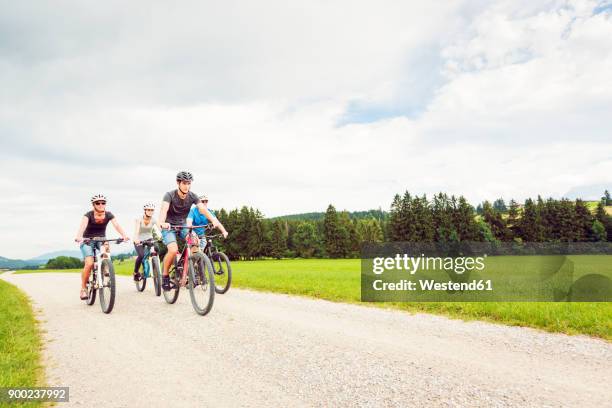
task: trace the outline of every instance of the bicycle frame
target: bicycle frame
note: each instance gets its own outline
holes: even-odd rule
[[[112,263],[110,251],[106,252],[102,252],[101,248],[102,244],[108,242],[108,243],[113,242],[119,243],[124,241],[121,239],[109,239],[87,238],[83,240],[83,243],[92,247],[94,261],[94,265],[89,274],[93,273],[94,289],[99,289],[99,282],[102,282],[102,263],[100,259],[101,255],[107,255],[109,259]],[[92,279],[91,275],[89,280]]]
[[[208,233],[214,229],[209,223],[205,228],[205,232],[203,237],[198,237],[199,241],[199,246],[203,253],[207,255],[212,259],[212,254],[218,252],[214,244],[213,239],[221,236],[221,234],[208,235]]]
[[[158,254],[153,241],[146,240],[141,243],[144,247],[144,254],[142,263],[143,265],[143,273],[146,278],[150,277],[150,272],[152,269],[152,258],[158,256]]]
[[[205,226],[199,225],[201,226],[171,226],[170,228],[178,231],[186,229],[188,232],[185,238],[185,248],[181,252],[180,257],[177,259],[175,256],[174,262],[177,273],[180,271],[180,285],[183,286],[186,284],[189,260],[191,256],[191,247],[197,244],[198,237],[193,230],[197,228],[201,228]]]

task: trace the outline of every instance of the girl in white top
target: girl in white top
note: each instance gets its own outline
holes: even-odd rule
[[[159,237],[161,234],[156,221],[153,217],[155,206],[154,204],[149,202],[145,204],[143,208],[144,212],[143,217],[139,219],[136,219],[135,225],[134,242],[135,249],[138,255],[134,266],[134,280],[138,282],[141,278],[139,271],[144,255],[144,247],[141,242],[153,238],[153,229]]]

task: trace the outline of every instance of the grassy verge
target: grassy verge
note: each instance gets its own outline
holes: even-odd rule
[[[25,295],[14,286],[0,279],[0,387],[27,386],[31,387],[44,385],[43,372],[40,360],[41,341],[36,320],[33,315],[29,301]],[[41,406],[41,403],[33,402],[25,404],[13,404],[9,406],[21,406],[34,407]]]
[[[445,315],[466,320],[481,320],[513,325],[532,327],[554,332],[561,332],[569,334],[584,334],[603,338],[612,341],[612,303],[589,303],[483,302],[412,303],[388,302],[386,303],[366,303],[374,306],[398,309],[413,312],[422,312]],[[365,304],[360,302],[360,259],[287,259],[281,260],[239,261],[232,263],[233,275],[233,286],[258,290],[319,298],[333,301]],[[131,275],[133,268],[133,261],[126,261],[121,263],[115,262],[116,274]]]

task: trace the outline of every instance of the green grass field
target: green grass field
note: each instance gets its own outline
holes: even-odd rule
[[[387,302],[383,303],[366,303],[371,306],[399,309],[411,312],[424,312],[449,316],[469,320],[473,319],[538,328],[554,332],[561,332],[571,334],[584,334],[612,340],[612,303],[579,303],[497,302],[478,302],[412,303]],[[357,259],[286,259],[279,260],[240,261],[232,263],[233,275],[233,286],[242,288],[312,297],[339,302],[360,303],[361,260]],[[115,262],[116,273],[129,276],[133,268],[133,261]]]
[[[23,387],[44,386],[43,372],[40,362],[41,341],[36,320],[34,316],[28,299],[21,291],[14,286],[0,279],[0,387]],[[37,402],[23,404],[10,404],[10,406],[18,406],[33,407],[42,406]]]

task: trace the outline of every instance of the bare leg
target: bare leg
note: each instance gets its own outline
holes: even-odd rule
[[[178,252],[178,248],[177,244],[174,242],[167,245],[168,250],[163,260],[163,276],[168,276],[170,267],[174,261],[175,257]]]
[[[84,267],[82,273],[82,288],[80,289],[85,289],[94,263],[94,260],[92,256],[86,256],[84,262]]]

